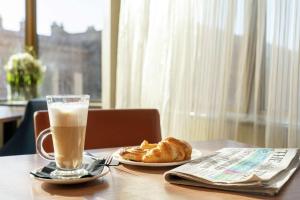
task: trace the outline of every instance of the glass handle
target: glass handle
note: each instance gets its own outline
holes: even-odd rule
[[[51,135],[51,133],[50,128],[48,128],[44,130],[38,135],[36,145],[37,143],[37,149],[36,149],[38,154],[43,158],[47,160],[53,161],[55,159],[54,156],[49,154],[44,150],[43,145],[44,140],[47,136]]]

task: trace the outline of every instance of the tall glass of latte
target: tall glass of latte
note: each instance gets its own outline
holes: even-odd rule
[[[87,174],[87,171],[83,167],[83,153],[85,141],[85,137],[89,102],[89,95],[61,95],[57,96],[46,96],[50,123],[50,128],[46,129],[40,133],[37,139],[37,152],[44,158],[48,160],[55,160],[56,166],[56,170],[49,175],[54,178],[63,178],[67,179],[72,178],[77,178]],[[44,151],[42,144],[45,138],[51,134],[52,138],[54,150],[54,157]]]

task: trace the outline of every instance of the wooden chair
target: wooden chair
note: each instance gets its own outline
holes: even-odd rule
[[[86,134],[85,149],[104,148],[124,146],[129,146],[138,145],[145,139],[152,143],[161,141],[161,137],[160,120],[158,111],[154,109],[117,109],[113,110],[89,110],[88,115]],[[50,126],[49,122],[48,111],[37,111],[34,116],[35,137],[37,137],[40,132]],[[47,137],[44,144],[44,149],[48,152],[53,152],[53,147],[51,137]]]

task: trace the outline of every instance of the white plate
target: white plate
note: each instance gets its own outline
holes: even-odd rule
[[[202,153],[198,150],[196,149],[192,149],[191,159],[190,160],[186,160],[178,162],[159,163],[149,163],[139,162],[128,160],[123,159],[122,156],[119,155],[119,152],[123,149],[121,148],[113,154],[113,158],[121,163],[129,165],[141,166],[158,167],[175,166],[184,164],[193,160],[201,157]]]
[[[29,175],[32,177],[37,180],[42,181],[47,183],[58,184],[75,184],[82,183],[94,180],[104,176],[109,173],[109,168],[106,166],[105,165],[101,173],[95,176],[83,178],[69,179],[48,179],[32,176],[34,175]],[[40,167],[38,170],[37,168],[34,172],[40,171],[41,169]]]

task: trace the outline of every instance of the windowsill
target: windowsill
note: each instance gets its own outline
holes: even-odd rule
[[[5,99],[1,99],[0,102],[0,106],[26,106],[27,102],[28,101],[9,101]]]
[[[0,106],[20,106],[25,107],[27,105],[27,101],[9,101],[5,99],[1,99],[0,102]],[[102,108],[102,103],[99,101],[93,101],[93,99],[90,103],[90,108]]]
[[[90,105],[90,108],[102,108],[102,103],[99,101],[91,101],[89,105]]]
[[[275,121],[267,120],[265,116],[266,115],[261,114],[256,116],[252,114],[243,114],[231,113],[227,113],[225,117],[227,120],[232,121],[238,121],[239,123],[246,124],[255,124],[259,125],[264,126],[268,123],[275,124],[282,127],[288,127],[288,122],[286,121]],[[201,119],[212,120],[214,120],[222,118],[224,116],[218,116],[205,113],[200,113],[190,112],[190,116],[193,117]]]

